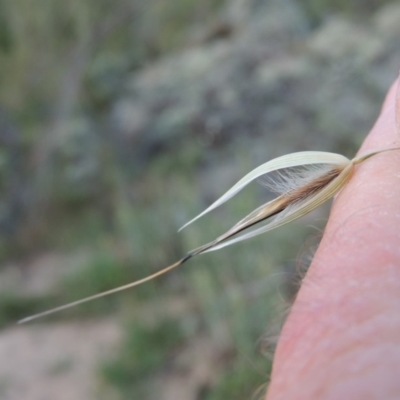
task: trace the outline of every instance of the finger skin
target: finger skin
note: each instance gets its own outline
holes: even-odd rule
[[[400,150],[377,155],[359,165],[350,181],[335,200],[323,238],[283,329],[277,347],[267,400],[339,400],[400,399]],[[379,149],[400,146],[400,135],[396,132],[395,113],[395,97],[397,82],[389,91],[380,117],[363,144],[359,154]]]

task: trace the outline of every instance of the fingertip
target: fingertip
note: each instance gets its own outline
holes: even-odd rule
[[[356,361],[360,367],[370,368],[365,363],[365,354],[369,355],[372,362],[381,373],[390,373],[383,363],[379,363],[381,356],[379,344],[388,342],[391,337],[397,335],[400,322],[398,303],[400,288],[400,250],[398,245],[400,220],[400,152],[393,151],[377,155],[357,166],[355,173],[336,200],[321,243],[283,329],[277,348],[268,399],[282,398],[289,399],[301,398],[314,399],[321,398],[317,393],[332,393],[344,378],[351,376],[361,398],[362,389],[376,383],[364,378],[363,374],[356,375],[352,369]],[[397,79],[389,91],[378,120],[362,145],[359,154],[400,146],[400,139],[396,123],[399,119],[400,79]],[[377,322],[377,316],[383,316],[387,319]],[[351,357],[352,363],[345,362],[346,357]],[[343,398],[352,398],[348,392]],[[359,338],[363,338],[361,346]]]
[[[375,124],[363,143],[358,154],[358,155],[377,150],[400,146],[400,133],[399,135],[400,127],[399,125],[400,121],[400,80],[398,77],[391,86],[385,99],[379,116]]]
[[[399,71],[399,74],[395,81],[392,84],[387,94],[386,95],[381,108],[381,113],[382,113],[387,109],[391,107],[394,101],[395,96],[396,98],[396,93],[399,93],[400,73]]]

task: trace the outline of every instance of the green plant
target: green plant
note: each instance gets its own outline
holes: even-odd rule
[[[144,396],[149,394],[150,390],[147,385],[150,378],[154,378],[154,374],[163,369],[169,359],[184,341],[184,336],[178,321],[164,319],[158,320],[154,326],[146,325],[142,322],[135,320],[130,322],[126,328],[125,337],[114,359],[106,363],[101,367],[100,372],[105,382],[117,388],[124,398],[129,399],[140,394]]]
[[[265,381],[271,370],[271,362],[267,360],[259,354],[254,353],[245,357],[239,354],[235,359],[231,361],[230,365],[225,371],[215,387],[209,393],[204,396],[204,400],[224,400],[228,399],[232,400],[255,399],[262,398],[266,387]]]

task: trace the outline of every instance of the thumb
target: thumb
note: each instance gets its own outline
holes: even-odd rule
[[[283,399],[288,400],[394,398],[400,394],[400,382],[398,378],[400,366],[400,150],[380,154],[357,166],[354,175],[335,201],[323,238],[283,329],[277,348],[267,400]],[[400,138],[396,129],[395,114],[397,81],[389,92],[380,116],[361,148],[359,154],[381,149],[400,146]]]

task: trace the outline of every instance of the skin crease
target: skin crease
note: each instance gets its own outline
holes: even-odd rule
[[[400,150],[377,155],[357,166],[354,175],[335,200],[323,238],[281,333],[275,356],[271,380],[266,400],[383,400],[400,399]],[[394,83],[386,99],[381,115],[359,151],[360,155],[370,151],[400,146],[400,133],[396,132],[395,105],[397,82]]]

